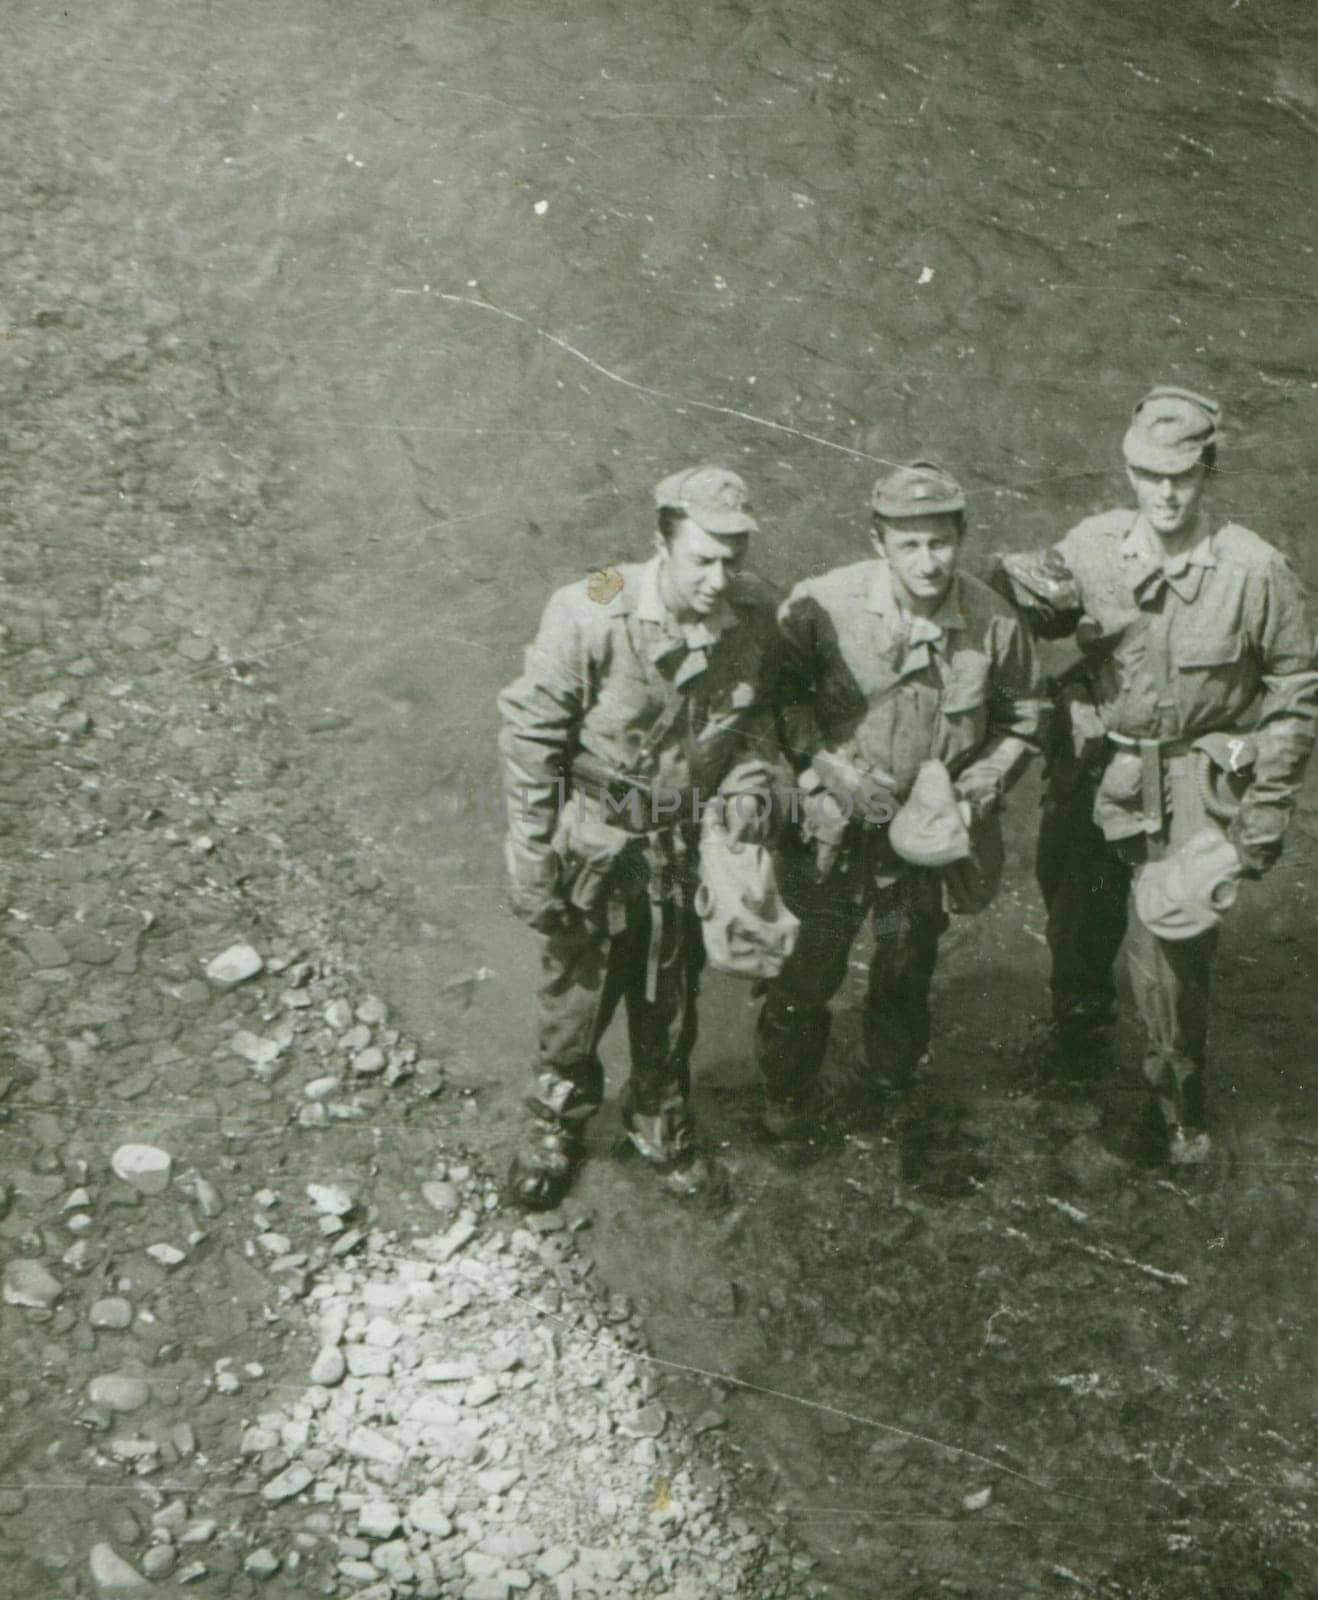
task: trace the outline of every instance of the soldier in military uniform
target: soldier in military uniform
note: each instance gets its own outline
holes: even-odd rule
[[[743,569],[748,540],[755,527],[742,478],[718,466],[702,466],[673,474],[657,485],[655,553],[647,563],[623,563],[559,590],[550,599],[521,676],[500,695],[502,763],[510,810],[506,849],[512,907],[544,939],[535,1076],[528,1128],[509,1173],[512,1199],[529,1209],[552,1207],[564,1196],[582,1154],[584,1126],[604,1097],[599,1042],[621,998],[627,1011],[632,1068],[621,1107],[628,1138],[676,1191],[692,1190],[701,1178],[689,1108],[689,1062],[696,1036],[696,992],[704,952],[693,906],[699,808],[717,795],[767,794],[766,784],[788,778],[777,741],[774,697],[778,644],[773,591]],[[750,837],[766,827],[771,809],[757,800],[728,808],[729,828]]]
[[[954,824],[987,824],[1038,745],[1042,712],[1030,636],[1008,603],[958,567],[965,525],[965,496],[953,478],[934,463],[914,462],[879,480],[872,497],[874,557],[798,583],[780,610],[787,726],[801,777],[801,843],[786,863],[785,892],[802,925],[796,950],[768,989],[757,1027],[757,1059],[765,1081],[764,1127],[777,1140],[808,1136],[819,1113],[817,1084],[830,1030],[829,1004],[845,979],[851,945],[868,916],[877,935],[863,1011],[864,1061],[859,1088],[881,1107],[884,1093],[908,1090],[930,1038],[929,992],[941,933],[947,925],[942,876],[897,856],[885,825],[908,796],[924,763],[939,759],[953,779],[961,813]]]
[[[1206,1158],[1204,1071],[1215,931],[1208,916],[1198,937],[1167,940],[1126,912],[1132,877],[1146,863],[1170,860],[1206,823],[1225,820],[1213,792],[1234,796],[1228,828],[1244,876],[1260,877],[1277,859],[1313,740],[1318,707],[1313,638],[1299,586],[1281,552],[1235,523],[1215,528],[1202,500],[1215,464],[1220,408],[1193,391],[1162,385],[1137,405],[1122,447],[1136,507],[1087,517],[1050,550],[1001,557],[1000,583],[1045,638],[1075,634],[1082,658],[1062,679],[1038,851],[1038,876],[1047,908],[1052,967],[1053,1065],[1090,1074],[1103,1066],[1115,1009],[1114,961],[1125,937],[1134,992],[1147,1040],[1143,1070],[1160,1109],[1171,1161],[1184,1164]]]

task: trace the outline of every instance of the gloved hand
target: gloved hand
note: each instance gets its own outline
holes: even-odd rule
[[[1279,836],[1250,837],[1246,821],[1247,812],[1243,809],[1228,827],[1228,836],[1241,860],[1242,874],[1246,879],[1259,880],[1274,865],[1282,853],[1283,841]]]
[[[971,769],[959,777],[954,785],[963,820],[969,829],[997,808],[1001,801],[1001,785],[996,773]]]
[[[530,917],[523,917],[523,922],[537,933],[545,934],[545,938],[549,938],[550,934],[561,933],[578,914],[571,906],[567,906],[557,898],[547,901]]]
[[[825,787],[809,790],[804,794],[800,814],[800,829],[802,840],[814,847],[816,870],[821,878],[827,875],[838,858],[847,829],[852,819],[851,811],[844,798]],[[803,774],[803,779],[807,784],[809,779]]]
[[[720,787],[722,824],[732,843],[764,844],[768,842],[773,830],[775,805],[772,769],[763,761],[745,761],[733,768]]]

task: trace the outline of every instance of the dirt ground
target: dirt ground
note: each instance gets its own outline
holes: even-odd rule
[[[162,1310],[146,1366],[173,1391],[166,1464],[244,1522],[259,1495],[214,1363],[256,1363],[275,1387],[301,1379],[311,1336],[295,1292],[269,1323],[235,1214],[257,1191],[330,1175],[365,1191],[377,1233],[417,1222],[416,1174],[436,1150],[484,1172],[505,1158],[526,1076],[536,944],[502,906],[492,710],[551,587],[648,544],[648,487],[672,467],[712,456],[746,472],[763,529],[755,564],[783,582],[862,551],[868,486],[882,461],[936,454],[971,490],[974,554],[1042,542],[1124,494],[1116,451],[1128,406],[1153,379],[1185,380],[1221,397],[1230,415],[1215,506],[1281,545],[1307,580],[1318,377],[1314,282],[1318,21],[1303,0],[1113,0],[1056,8],[1021,0],[799,0],[791,5],[394,3],[11,0],[1,61],[6,741],[0,783],[9,870],[4,1255],[63,1267],[69,1191],[91,1190],[77,1304],[127,1277]],[[717,1396],[719,1451],[744,1469],[720,1516],[791,1535],[803,1589],[843,1600],[1089,1594],[1165,1599],[1318,1596],[1318,1318],[1309,1265],[1318,1214],[1318,1121],[1308,1066],[1316,1030],[1318,811],[1310,784],[1283,864],[1236,910],[1223,942],[1212,1083],[1220,1156],[1209,1173],[1178,1184],[1141,1159],[1135,1053],[1097,1100],[1041,1097],[1020,1058],[1046,983],[1041,910],[1027,870],[1038,787],[1014,797],[1012,876],[998,906],[950,934],[939,979],[936,1071],[905,1123],[786,1170],[755,1143],[747,990],[707,984],[696,1110],[728,1178],[725,1205],[683,1211],[618,1155],[616,1114],[600,1118],[580,1193],[581,1243],[604,1290],[638,1307],[674,1413],[694,1426]],[[99,1449],[105,1419],[78,1398],[118,1345],[63,1304],[4,1309],[3,1595],[93,1594],[84,1547],[143,1545],[129,1502],[151,1476]],[[281,986],[316,999],[382,997],[409,1076],[356,1091],[361,1116],[316,1125],[230,1046],[303,1014]],[[166,1241],[196,1254],[184,1270],[141,1256],[158,1222],[105,1179],[109,1151],[124,1138],[153,1138],[231,1197],[220,1223],[193,1196]],[[266,1579],[232,1547],[187,1592],[338,1593],[317,1554]],[[242,937],[273,961],[257,990],[206,984],[201,963]],[[334,1042],[298,1022],[305,1080]],[[856,1044],[844,1005],[836,1057]]]

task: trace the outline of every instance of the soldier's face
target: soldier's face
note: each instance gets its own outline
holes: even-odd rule
[[[1127,467],[1128,476],[1135,493],[1139,509],[1155,532],[1163,536],[1175,535],[1190,525],[1195,516],[1208,472],[1203,462],[1197,462],[1190,470],[1176,474],[1161,474],[1132,466]]]
[[[884,520],[875,536],[876,546],[887,560],[898,596],[926,605],[939,602],[947,592],[956,568],[960,541],[960,526],[956,515],[948,513],[920,517]]]
[[[714,611],[743,560],[748,539],[746,534],[719,536],[708,533],[689,518],[682,518],[667,541],[657,534],[656,539],[662,563],[661,588],[666,604],[678,619],[706,616]]]

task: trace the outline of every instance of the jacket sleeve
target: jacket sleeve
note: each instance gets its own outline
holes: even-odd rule
[[[1034,638],[1061,639],[1073,633],[1084,611],[1080,590],[1067,559],[1066,544],[1064,539],[1059,545],[1030,551],[997,554],[993,560],[989,581],[991,586],[1025,617]]]
[[[1318,730],[1318,677],[1313,630],[1301,585],[1280,555],[1268,565],[1263,593],[1263,614],[1258,636],[1263,685],[1256,726],[1256,759],[1254,780],[1244,800],[1234,833],[1243,846],[1277,852],[1293,812],[1296,797]]]
[[[814,619],[817,603],[799,583],[779,608],[777,616],[779,653],[777,680],[779,734],[782,748],[791,767],[798,774],[807,767],[822,741],[814,710],[815,674],[815,642]]]
[[[559,868],[550,846],[567,783],[571,754],[584,712],[591,677],[588,648],[570,589],[551,596],[536,637],[526,651],[524,672],[500,694],[498,701],[501,723],[499,746],[508,821],[505,849],[513,908],[522,916],[532,916],[554,898]]]
[[[995,617],[992,623],[992,672],[990,684],[989,729],[986,743],[956,778],[957,792],[980,812],[990,810],[1019,779],[1033,755],[1041,748],[1049,702],[1042,695],[1035,652],[1027,629],[1018,617]]]

